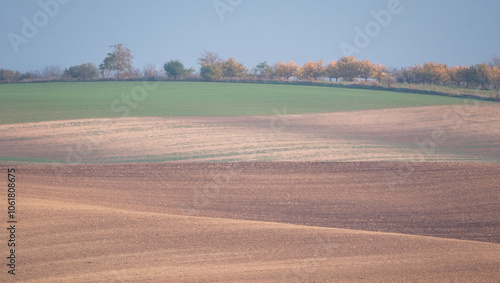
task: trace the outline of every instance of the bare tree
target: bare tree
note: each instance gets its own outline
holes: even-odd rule
[[[200,55],[202,56],[198,59],[198,63],[202,66],[207,66],[218,65],[222,64],[223,60],[223,59],[219,57],[218,53],[206,51],[205,51]]]
[[[149,80],[158,79],[160,76],[160,72],[157,70],[155,65],[150,63],[143,67],[143,76],[144,78]]]
[[[56,65],[51,65],[44,67],[41,72],[41,76],[42,78],[50,80],[51,79],[57,79],[61,78],[62,74],[63,74],[63,70],[60,66]]]
[[[491,68],[495,67],[500,68],[500,57],[497,55],[492,55],[488,63],[489,67]]]
[[[412,67],[405,67],[401,69],[401,75],[404,79],[406,83],[410,84],[416,81],[416,79],[415,75],[412,70]]]
[[[4,82],[9,83],[15,82],[14,81],[15,74],[14,71],[6,69],[0,69],[0,82]]]

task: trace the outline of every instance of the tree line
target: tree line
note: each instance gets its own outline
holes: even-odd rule
[[[64,70],[58,66],[48,66],[39,71],[23,73],[6,69],[0,69],[0,83],[8,83],[51,80],[80,80],[113,79],[117,80],[134,79],[148,79],[152,80],[173,79],[196,79],[214,81],[227,79],[264,80],[334,81],[354,81],[383,83],[389,86],[396,83],[415,84],[453,85],[459,87],[479,87],[486,89],[492,87],[497,89],[500,84],[500,57],[494,55],[489,62],[468,66],[449,66],[445,64],[430,62],[399,68],[390,68],[384,65],[373,63],[367,60],[358,60],[352,56],[344,56],[335,61],[325,63],[322,59],[317,61],[309,61],[300,66],[293,61],[277,63],[273,65],[263,62],[254,67],[249,69],[233,58],[223,59],[217,53],[204,51],[198,59],[200,67],[198,74],[193,68],[186,69],[180,60],[171,60],[163,65],[163,70],[158,70],[152,65],[147,65],[141,70],[133,67],[132,62],[133,57],[130,50],[123,43],[109,46],[114,50],[107,55],[99,66],[89,63],[72,66]]]

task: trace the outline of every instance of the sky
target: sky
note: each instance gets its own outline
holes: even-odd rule
[[[111,50],[110,45],[123,43],[132,51],[134,67],[141,69],[149,63],[160,68],[166,62],[176,59],[182,60],[186,68],[192,67],[199,71],[197,60],[203,51],[217,52],[222,58],[233,58],[250,68],[266,60],[270,64],[293,60],[298,64],[322,59],[326,62],[348,55],[393,67],[410,66],[432,61],[454,65],[470,65],[485,62],[493,55],[500,55],[500,1],[495,0],[254,0],[31,0],[0,0],[0,68],[24,71],[39,70],[48,65],[56,65],[66,68],[88,62],[99,65]]]

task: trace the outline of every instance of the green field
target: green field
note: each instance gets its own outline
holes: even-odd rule
[[[464,99],[447,97],[382,91],[306,86],[274,85],[238,83],[175,82],[145,83],[155,88],[150,89],[144,88],[144,82],[64,82],[56,83],[7,84],[0,85],[0,98],[1,124],[73,119],[129,116],[134,117],[157,116],[203,116],[262,115],[319,113],[405,107],[435,105],[462,104]],[[133,93],[140,99],[134,101]],[[285,106],[287,113],[282,113]]]

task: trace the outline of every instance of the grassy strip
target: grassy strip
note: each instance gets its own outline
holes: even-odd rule
[[[410,84],[394,84],[394,86],[384,86],[376,83],[354,82],[317,82],[295,81],[256,80],[251,81],[247,80],[226,80],[219,82],[242,83],[273,84],[295,85],[332,87],[354,89],[358,89],[384,91],[389,91],[420,94],[453,97],[497,102],[500,101],[500,91],[496,90],[464,89],[456,87],[432,85]]]

